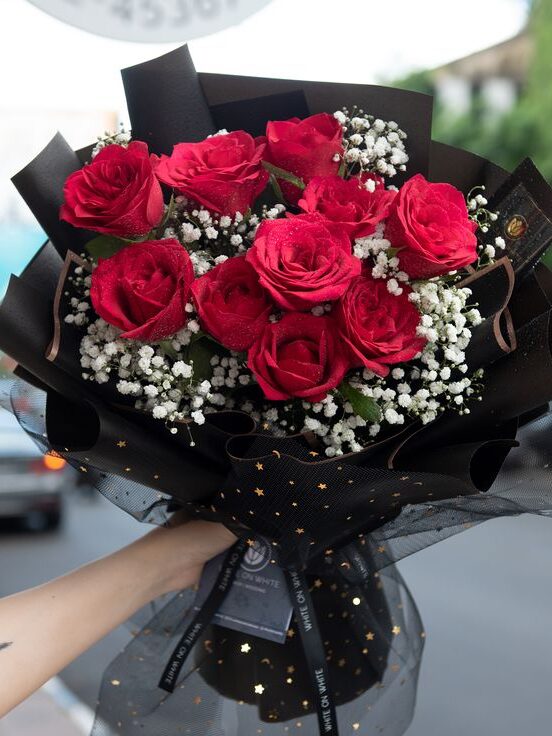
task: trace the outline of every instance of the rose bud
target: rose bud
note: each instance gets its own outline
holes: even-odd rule
[[[246,257],[258,274],[261,285],[268,291],[276,304],[287,310],[307,310],[324,302],[338,299],[346,290],[350,281],[361,272],[361,261],[352,254],[351,242],[344,229],[318,215],[304,215],[291,218],[263,222],[258,228],[255,240]]]
[[[370,178],[374,187],[373,191],[369,191],[357,177],[347,180],[337,176],[326,177],[314,177],[307,186],[298,202],[298,207],[308,214],[318,212],[327,219],[339,224],[345,229],[352,240],[373,234],[377,224],[386,218],[397,192],[386,190],[380,178]]]
[[[387,222],[385,237],[390,240],[393,247],[402,249],[398,254],[401,269],[414,279],[438,276],[471,264],[477,257],[477,239],[475,233],[477,226],[469,217],[464,195],[452,185],[444,183],[430,183],[419,173],[404,184],[395,199]]]
[[[147,342],[154,342],[171,337],[184,327],[187,321],[186,306],[189,300],[191,287],[194,277],[193,265],[187,252],[179,242],[173,238],[132,244],[124,248],[108,259],[101,259],[92,274],[91,297],[93,307],[97,314],[108,323],[123,330],[121,337]]]
[[[227,134],[214,136],[197,143],[180,143],[174,146],[171,156],[161,156],[155,166],[157,175],[161,181],[210,211],[225,215],[233,215],[237,212],[244,213],[251,207],[255,200],[267,185],[268,175],[262,166],[261,162],[266,146],[264,137],[254,138],[243,130]]]
[[[195,281],[191,288],[202,328],[230,350],[242,351],[248,349],[261,333],[267,324],[272,307],[268,294],[260,285],[258,276],[253,268],[242,255],[227,260],[214,268]]]
[[[64,187],[64,202],[60,211],[60,218],[77,227],[121,237],[134,237],[146,234],[161,223],[164,211],[161,186],[153,172],[147,145],[139,141],[133,141],[126,147],[115,144],[109,145],[102,149],[91,162],[68,177]]]
[[[335,388],[341,383],[348,366],[344,348],[339,339],[334,321],[330,318],[298,313],[288,313],[278,322],[268,324],[259,338],[250,349],[248,355],[248,364],[268,400],[284,400],[294,397],[299,397],[312,402],[322,401],[329,391]]]
[[[294,118],[284,121],[269,121],[266,130],[267,140],[266,161],[300,178],[306,185],[314,176],[327,176],[337,174],[343,152],[343,130],[341,125],[331,114],[321,113],[304,119]],[[295,205],[301,195],[300,189],[288,182],[279,180],[282,191],[288,201]]]
[[[401,295],[390,294],[385,279],[374,279],[367,272],[352,282],[348,290],[335,308],[335,319],[343,341],[349,348],[352,367],[366,367],[381,376],[386,376],[389,371],[388,365],[409,361],[422,350],[426,343],[425,339],[418,337],[416,331],[420,321],[420,314],[416,308],[409,300],[408,295],[411,291],[405,284]]]

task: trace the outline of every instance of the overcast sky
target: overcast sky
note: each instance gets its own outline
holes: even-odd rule
[[[236,27],[190,43],[198,70],[204,71],[337,81],[374,82],[393,78],[407,70],[434,66],[500,41],[516,33],[523,24],[525,12],[522,0],[348,0],[273,0],[270,4]],[[175,45],[148,45],[119,42],[90,35],[51,18],[25,0],[0,0],[0,107],[36,109],[89,108],[117,109],[123,104],[118,69],[171,50]]]

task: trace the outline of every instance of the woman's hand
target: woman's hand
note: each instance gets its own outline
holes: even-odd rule
[[[156,529],[132,544],[108,556],[43,585],[0,600],[0,718],[97,641],[126,620],[141,607],[160,595],[191,586],[198,582],[204,563],[230,546],[236,538],[221,524],[203,521],[195,521]]]
[[[193,521],[180,523],[177,515],[168,527],[155,529],[136,543],[136,554],[140,556],[144,569],[148,569],[152,587],[151,598],[188,587],[198,582],[205,563],[228,548],[236,541],[236,537],[225,527],[221,524],[205,521]]]

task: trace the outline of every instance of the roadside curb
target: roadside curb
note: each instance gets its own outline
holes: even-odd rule
[[[42,689],[66,715],[83,736],[90,736],[94,721],[94,713],[91,708],[79,699],[64,683],[61,678],[56,676],[44,684]]]

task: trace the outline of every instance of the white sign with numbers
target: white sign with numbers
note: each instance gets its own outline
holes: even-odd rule
[[[272,0],[29,0],[34,4],[51,15],[74,26],[99,35],[121,40],[152,43],[185,41],[205,36],[236,24],[268,4]]]

